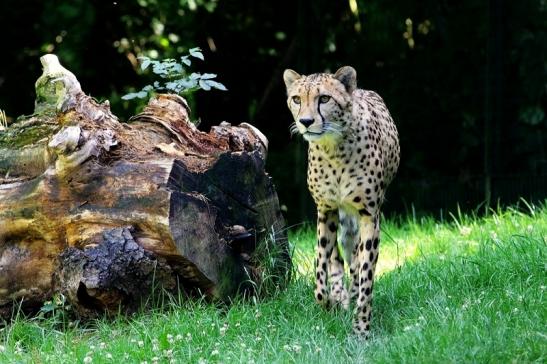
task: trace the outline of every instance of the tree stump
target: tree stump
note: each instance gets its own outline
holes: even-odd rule
[[[228,300],[238,293],[254,294],[267,277],[281,287],[288,280],[291,264],[284,223],[275,189],[264,168],[268,141],[255,127],[244,123],[236,127],[224,122],[207,133],[200,131],[190,122],[188,105],[181,96],[160,93],[151,99],[143,112],[122,124],[110,111],[108,102],[99,103],[83,93],[75,76],[60,65],[56,56],[47,55],[41,58],[45,73],[36,82],[37,97],[34,115],[19,119],[0,133],[0,315],[8,316],[14,306],[33,310],[57,293],[62,293],[81,316],[88,317],[135,307],[158,286],[170,292],[198,293],[218,300]]]

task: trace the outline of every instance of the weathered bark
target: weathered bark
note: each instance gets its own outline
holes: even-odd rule
[[[126,123],[120,123],[110,111],[108,102],[100,104],[84,94],[75,76],[60,66],[55,56],[45,56],[44,74],[37,82],[37,101],[34,115],[19,120],[0,133],[0,311],[7,315],[14,303],[27,307],[38,307],[56,292],[62,293],[82,316],[92,316],[98,312],[117,311],[119,306],[132,307],[151,292],[156,284],[170,291],[199,292],[216,299],[228,299],[240,291],[250,292],[260,283],[266,266],[282,285],[291,267],[284,227],[274,186],[264,169],[268,141],[257,129],[246,123],[236,127],[224,123],[207,133],[199,131],[189,120],[188,107],[184,99],[175,95],[158,95],[152,98],[144,111]],[[256,253],[266,250],[277,255],[274,267],[267,267],[265,255]]]

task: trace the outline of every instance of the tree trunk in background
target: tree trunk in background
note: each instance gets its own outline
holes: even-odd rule
[[[484,126],[483,155],[484,193],[485,211],[488,215],[492,202],[492,177],[499,169],[497,160],[500,158],[500,129],[504,127],[503,116],[503,36],[503,0],[490,0],[488,4],[487,23],[488,27],[486,57],[485,119]]]
[[[0,292],[0,315],[8,317],[14,305],[33,310],[57,293],[62,293],[81,316],[92,317],[105,312],[117,312],[119,307],[134,308],[158,286],[170,292],[198,292],[215,299],[228,300],[238,292],[251,293],[268,282],[281,287],[288,279],[291,265],[285,228],[274,186],[264,169],[268,141],[257,129],[246,123],[235,127],[224,123],[207,133],[199,131],[189,120],[185,99],[175,95],[159,95],[151,99],[144,111],[123,124],[110,112],[108,102],[99,104],[82,92],[76,77],[61,66],[54,55],[42,57],[45,73],[37,82],[37,96],[35,114],[17,121],[0,134]]]

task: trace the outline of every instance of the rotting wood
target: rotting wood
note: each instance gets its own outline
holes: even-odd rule
[[[153,97],[146,108],[127,123],[121,123],[110,111],[108,102],[99,103],[83,93],[75,76],[61,66],[54,55],[43,56],[44,73],[37,82],[37,100],[34,114],[16,121],[0,133],[0,315],[7,317],[15,304],[32,311],[56,294],[61,292],[81,316],[88,317],[117,310],[119,306],[133,308],[152,288],[152,277],[157,285],[168,291],[198,292],[214,299],[229,300],[238,292],[253,293],[265,276],[273,276],[277,285],[282,286],[288,278],[291,264],[283,219],[274,187],[264,168],[268,144],[266,138],[255,127],[244,123],[236,127],[224,122],[207,133],[198,130],[189,120],[189,108],[182,96],[161,94]],[[275,255],[275,259],[266,259],[265,251]]]

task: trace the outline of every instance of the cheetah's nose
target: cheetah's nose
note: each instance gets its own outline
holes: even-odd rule
[[[313,124],[314,120],[312,119],[300,119],[299,122],[304,126],[307,128],[308,127],[312,124]]]

